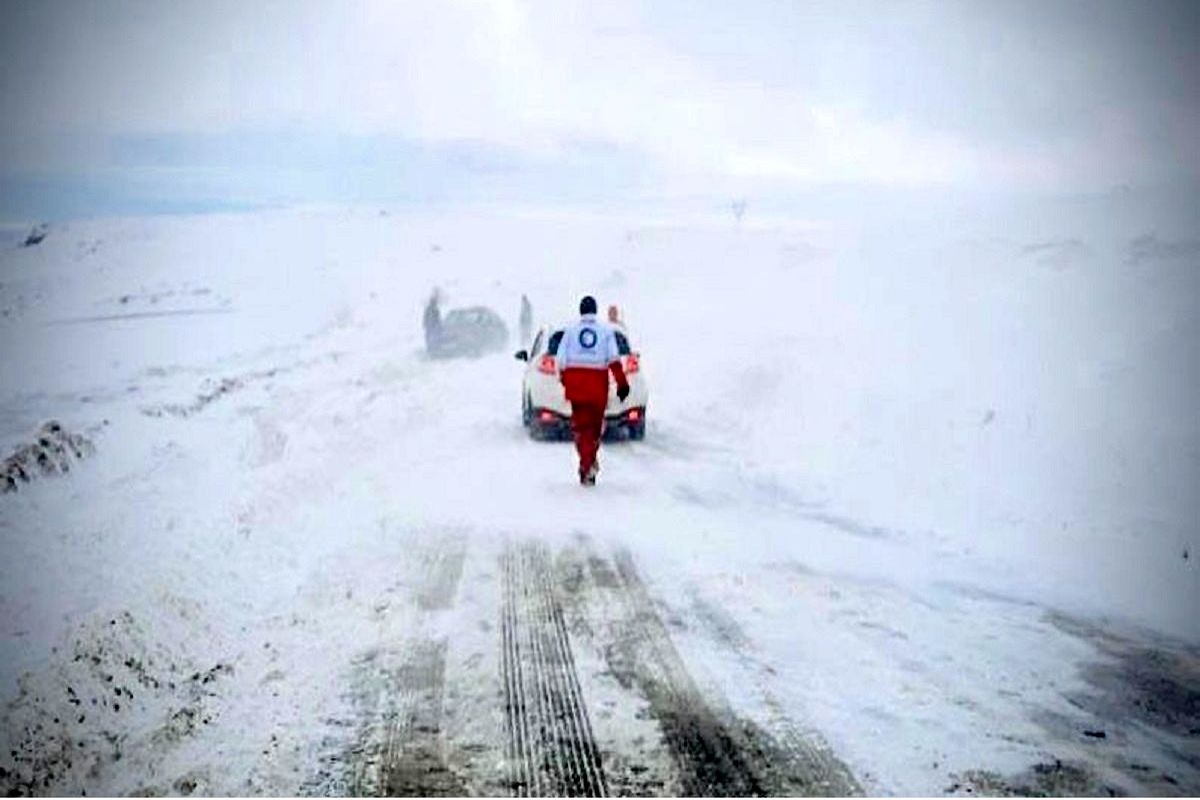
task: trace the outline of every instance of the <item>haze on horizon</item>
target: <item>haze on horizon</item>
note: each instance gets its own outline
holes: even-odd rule
[[[54,2],[7,4],[0,11],[4,68],[0,75],[0,217],[20,218],[296,203],[677,203],[734,196],[780,198],[833,185],[872,189],[1074,193],[1194,185],[1200,180],[1199,7],[1190,2],[856,2],[693,4],[682,2],[353,2]]]

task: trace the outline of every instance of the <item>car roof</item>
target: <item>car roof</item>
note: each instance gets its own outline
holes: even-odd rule
[[[494,317],[499,318],[498,314],[491,308],[484,306],[472,306],[468,307],[462,307],[448,310],[446,314],[447,318],[454,316],[459,317],[469,316],[470,317]]]

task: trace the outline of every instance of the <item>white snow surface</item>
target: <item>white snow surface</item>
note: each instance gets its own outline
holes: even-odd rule
[[[736,676],[748,659],[771,668],[774,701],[821,732],[871,793],[939,794],[966,768],[1012,772],[1063,751],[1034,713],[1064,709],[1095,646],[1051,623],[1055,613],[1193,644],[1200,640],[1197,530],[1200,256],[1181,247],[1158,259],[1132,259],[1129,242],[1150,231],[1165,242],[1194,236],[1187,223],[1128,215],[968,215],[901,228],[881,220],[642,219],[513,211],[404,212],[357,208],[79,222],[54,226],[42,245],[0,253],[0,441],[6,454],[50,418],[91,437],[97,451],[66,475],[42,478],[0,497],[0,686],[6,755],[52,687],[102,680],[106,653],[141,653],[182,683],[211,671],[216,693],[192,692],[195,734],[162,733],[168,707],[139,685],[120,712],[105,708],[72,728],[82,751],[122,713],[124,759],[58,773],[47,789],[97,792],[178,791],[183,779],[214,793],[295,793],[311,775],[316,723],[335,714],[348,664],[369,645],[408,625],[402,612],[380,627],[377,597],[409,567],[420,533],[442,529],[484,544],[522,536],[563,544],[578,535],[629,548],[661,602],[684,613],[700,596],[735,618],[748,641],[737,659],[684,632],[677,643],[688,663],[750,717],[762,698]],[[421,306],[436,285],[454,306],[485,302],[515,325],[521,293],[529,295],[539,322],[569,320],[582,292],[621,305],[652,390],[646,441],[605,445],[599,486],[576,487],[572,448],[530,441],[519,424],[520,364],[507,355],[433,363],[422,354]]]

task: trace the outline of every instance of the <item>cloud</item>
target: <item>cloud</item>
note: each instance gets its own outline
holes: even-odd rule
[[[1200,106],[1194,85],[1199,12],[1187,3],[773,3],[719,4],[501,0],[417,2],[155,2],[119,0],[103,4],[55,2],[5,5],[0,103],[4,169],[111,164],[113,139],[173,134],[240,137],[263,132],[311,133],[316,139],[389,137],[427,146],[450,142],[485,143],[536,163],[602,164],[594,149],[581,161],[580,142],[601,143],[628,163],[652,165],[658,180],[677,188],[808,185],[827,182],[1074,188],[1200,176]]]

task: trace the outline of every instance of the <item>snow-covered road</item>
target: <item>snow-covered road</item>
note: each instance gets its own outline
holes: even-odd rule
[[[839,238],[813,230],[695,232],[491,218],[403,218],[361,212],[284,213],[84,224],[56,229],[40,248],[5,253],[0,287],[5,343],[0,434],[14,447],[51,417],[91,440],[96,452],[0,498],[3,719],[0,788],[34,793],[461,794],[1153,793],[1200,792],[1200,657],[1194,611],[1200,598],[1190,506],[1152,495],[1185,481],[1195,420],[1165,419],[1177,395],[1162,391],[1146,422],[1095,432],[1134,389],[1153,379],[1128,328],[1123,362],[1100,342],[1093,372],[1069,342],[1122,287],[1115,276],[1078,301],[1078,274],[1037,270],[1013,279],[1009,254],[897,301],[901,280],[837,263]],[[483,298],[511,319],[524,291],[550,320],[582,289],[626,304],[653,388],[647,440],[606,445],[595,491],[574,485],[571,447],[530,441],[519,424],[519,365],[507,356],[434,363],[420,351],[419,307],[435,282],[459,305]],[[1176,291],[1197,273],[1163,271],[1145,295],[1164,311],[1147,335],[1167,363],[1196,326]],[[1103,382],[1106,400],[1047,391],[1046,374],[1075,386]],[[693,265],[667,296],[654,270],[690,259]],[[1167,488],[1136,482],[1142,465],[1156,459]],[[1125,458],[1124,467],[1085,468],[1101,452]],[[899,379],[918,363],[922,379]]]

